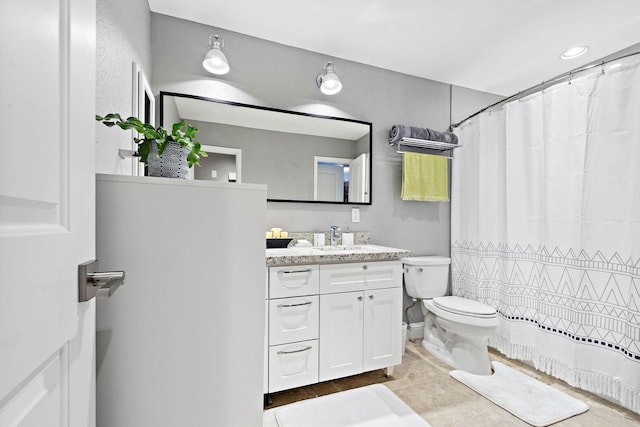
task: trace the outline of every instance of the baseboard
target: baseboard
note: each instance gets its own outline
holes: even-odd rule
[[[424,322],[415,322],[417,323],[412,323],[408,325],[407,332],[407,337],[410,341],[411,340],[423,339],[424,335]]]

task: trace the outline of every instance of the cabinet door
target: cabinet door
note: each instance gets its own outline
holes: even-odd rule
[[[319,367],[319,381],[323,381],[357,374],[362,372],[363,349],[362,345],[363,339],[363,292],[350,292],[346,293],[320,295],[320,344]]]
[[[368,290],[364,292],[364,341],[363,370],[368,371],[397,365],[401,364],[402,342],[402,288]]]

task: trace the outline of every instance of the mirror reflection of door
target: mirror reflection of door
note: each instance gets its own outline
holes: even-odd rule
[[[332,201],[344,201],[345,185],[345,166],[341,164],[331,163],[319,163],[317,169],[317,192],[315,200]]]
[[[367,168],[368,164],[367,159],[367,154],[363,153],[354,160],[350,162],[349,167],[348,190],[348,202],[366,202],[368,199],[368,184],[367,175],[368,177]]]
[[[314,156],[314,200],[321,201],[342,202],[346,202],[348,197],[349,164],[354,159],[318,156]]]

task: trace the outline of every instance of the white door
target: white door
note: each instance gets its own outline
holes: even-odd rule
[[[94,424],[92,382],[95,303],[77,303],[77,265],[94,257],[94,225],[95,63],[95,2],[86,0],[1,0],[0,5],[0,177],[0,426],[90,426]]]
[[[363,293],[359,291],[324,295],[320,295],[320,336],[319,373],[319,381],[325,381],[336,378],[362,373],[363,311]]]

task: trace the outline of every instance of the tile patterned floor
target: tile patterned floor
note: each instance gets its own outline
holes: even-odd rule
[[[481,396],[449,376],[450,367],[437,359],[423,349],[420,343],[408,341],[402,365],[395,368],[393,378],[387,378],[381,370],[276,393],[272,395],[272,403],[268,408],[275,407],[296,401],[311,398],[349,389],[382,382],[411,407],[416,412],[434,427],[483,426],[499,427],[524,426],[529,425]],[[560,427],[599,427],[608,426],[623,427],[640,426],[640,415],[622,408],[592,394],[569,386],[562,381],[541,373],[522,363],[508,359],[493,350],[490,355],[491,359],[523,372],[586,403],[591,408],[587,412],[555,424]]]

